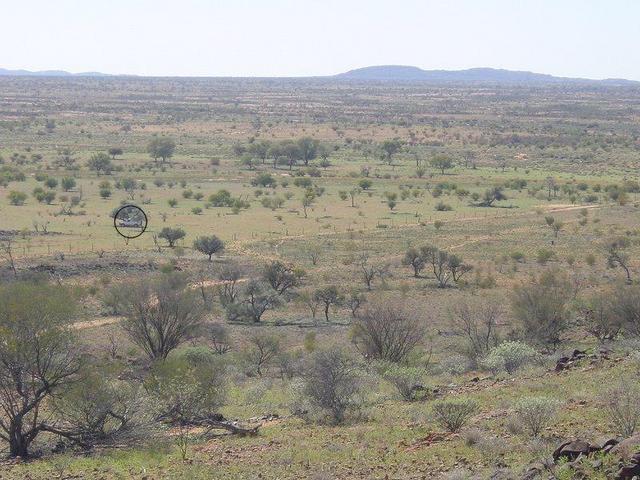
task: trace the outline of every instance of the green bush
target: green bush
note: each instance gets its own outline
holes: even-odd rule
[[[506,341],[491,350],[485,359],[480,364],[495,373],[503,371],[512,374],[524,366],[536,360],[539,355],[533,348],[523,342],[515,341]]]
[[[539,437],[543,430],[553,421],[559,406],[559,402],[555,399],[541,396],[535,396],[533,397],[526,397],[519,400],[515,405],[515,411],[517,419],[524,429],[534,437]]]
[[[424,369],[415,367],[410,367],[392,364],[384,372],[383,377],[395,387],[403,400],[408,401],[413,401],[425,396],[428,390],[424,385],[425,373]]]
[[[478,405],[475,401],[468,399],[461,398],[457,399],[439,400],[435,402],[432,407],[432,411],[436,422],[442,427],[453,433],[458,432],[478,410]]]

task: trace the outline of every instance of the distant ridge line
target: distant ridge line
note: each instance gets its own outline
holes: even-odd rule
[[[494,84],[517,85],[574,84],[608,85],[627,86],[640,86],[640,81],[612,78],[599,80],[593,79],[562,77],[526,71],[518,71],[483,67],[460,70],[424,70],[418,67],[401,65],[381,65],[359,68],[335,75],[323,76],[293,77],[234,77],[212,76],[178,77],[162,76],[166,78],[259,78],[326,79],[356,81],[393,82],[419,82],[441,84]],[[62,70],[47,70],[43,71],[15,70],[0,68],[0,77],[7,76],[50,77],[125,77],[146,78],[141,76],[127,74],[117,75],[98,72],[89,72],[73,73]]]

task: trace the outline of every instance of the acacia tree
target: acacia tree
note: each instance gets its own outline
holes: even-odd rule
[[[402,145],[401,141],[397,139],[391,140],[385,140],[380,146],[380,147],[382,153],[382,157],[384,161],[391,165],[393,160],[392,159],[393,155],[400,151]]]
[[[343,297],[336,286],[333,285],[325,287],[319,289],[314,292],[314,299],[319,303],[323,305],[324,310],[325,318],[328,323],[329,319],[329,310],[332,305],[339,306],[343,302]]]
[[[343,349],[334,346],[328,349],[315,352],[308,360],[304,370],[304,387],[303,392],[313,406],[328,413],[333,423],[338,424],[342,423],[345,419],[347,412],[358,408],[358,397],[363,386],[360,366],[354,357]]]
[[[507,200],[507,198],[503,191],[502,187],[495,187],[486,190],[483,196],[482,200],[478,205],[482,207],[492,207],[495,201]]]
[[[364,309],[362,313],[358,315],[354,323],[353,338],[358,350],[368,359],[386,360],[393,362],[403,362],[411,352],[422,340],[424,330],[417,318],[406,310],[399,301],[377,301]]]
[[[308,162],[316,158],[320,149],[319,146],[320,146],[318,141],[310,137],[304,137],[297,140],[297,145],[299,152],[300,157],[306,167],[310,163]]]
[[[123,299],[125,303],[125,319],[122,324],[123,328],[134,344],[141,348],[151,360],[164,360],[172,350],[198,333],[204,317],[204,311],[201,304],[197,299],[197,293],[186,287],[184,279],[176,275],[169,275],[152,282],[140,282],[131,286],[128,295]]]
[[[640,286],[636,285],[621,285],[615,289],[611,298],[611,303],[616,322],[623,326],[625,333],[631,336],[640,337]]]
[[[549,270],[527,284],[517,285],[514,289],[512,297],[512,310],[514,317],[520,321],[525,338],[530,340],[551,351],[555,351],[561,341],[562,335],[568,327],[569,315],[569,302],[573,297],[572,286],[566,274],[556,270]]]
[[[449,157],[445,155],[437,155],[432,158],[430,162],[431,166],[440,170],[443,175],[445,174],[445,170],[451,169],[454,165],[453,160]]]
[[[54,429],[55,424],[50,423],[51,418],[40,408],[46,399],[63,390],[75,381],[79,366],[79,353],[69,326],[74,310],[75,303],[71,295],[62,288],[39,284],[13,283],[0,288],[0,408],[3,413],[0,417],[0,438],[8,443],[10,456],[28,457],[30,446],[40,432]]]
[[[608,340],[614,340],[623,328],[623,316],[619,315],[622,306],[625,300],[620,303],[616,301],[616,292],[607,292],[605,293],[598,293],[590,296],[578,310],[581,322],[584,326],[587,332],[594,336],[601,344]],[[625,294],[624,299],[630,298]]]
[[[248,346],[243,350],[242,355],[243,360],[251,367],[258,376],[262,376],[264,370],[274,359],[280,351],[280,342],[278,336],[259,333],[257,333],[250,336],[248,340]]]
[[[227,305],[226,310],[227,318],[232,321],[250,321],[254,323],[259,323],[264,313],[268,310],[277,307],[280,303],[278,295],[271,292],[266,291],[268,287],[257,280],[250,280],[247,284],[243,292],[243,299]]]
[[[438,282],[438,288],[446,288],[452,280],[457,283],[464,274],[472,270],[472,266],[464,263],[461,258],[455,255],[451,255],[444,251],[434,246],[425,246],[420,249],[420,253],[426,264],[431,266],[432,271]]]
[[[215,234],[210,236],[203,236],[199,237],[194,241],[193,246],[194,249],[208,256],[208,259],[211,263],[212,259],[212,256],[217,253],[224,249],[224,244]]]
[[[608,241],[606,245],[606,255],[607,265],[611,268],[621,267],[625,272],[628,285],[632,283],[630,268],[630,260],[628,255],[625,250],[629,247],[629,240],[623,236],[622,237]]]
[[[403,265],[409,266],[413,269],[414,273],[414,277],[418,278],[420,276],[420,272],[424,269],[425,265],[425,260],[422,254],[417,248],[412,247],[407,250],[402,261]]]
[[[276,260],[265,266],[262,273],[264,279],[279,295],[283,295],[286,291],[299,286],[301,280],[304,275],[304,271],[285,264],[283,262]]]
[[[123,153],[123,149],[119,147],[110,147],[108,151],[109,155],[111,155],[112,159],[115,160],[116,156],[122,155]]]
[[[231,303],[234,303],[238,295],[239,291],[238,283],[242,277],[243,271],[236,263],[231,263],[224,266],[218,274],[218,278],[221,282],[221,284],[218,288],[218,292],[221,302],[224,306]]]
[[[109,175],[113,169],[113,166],[111,162],[111,158],[107,154],[103,152],[99,152],[92,155],[87,163],[88,169],[96,171],[98,176],[102,173]]]
[[[158,235],[158,238],[161,238],[167,241],[169,247],[173,249],[175,242],[185,237],[187,232],[180,228],[164,227]]]
[[[147,151],[156,163],[160,157],[162,159],[162,163],[165,163],[167,159],[171,158],[175,151],[176,145],[174,140],[170,138],[166,137],[157,137],[152,139],[149,143],[147,147]]]
[[[498,326],[498,320],[501,314],[501,308],[497,303],[489,302],[471,304],[467,302],[463,302],[455,305],[450,321],[451,330],[457,335],[463,338],[465,343],[464,349],[464,353],[469,359],[475,368],[479,360],[483,358],[488,354],[490,350],[498,345],[499,339],[497,330]]]

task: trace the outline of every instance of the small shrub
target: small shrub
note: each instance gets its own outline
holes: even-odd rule
[[[635,380],[631,379],[625,379],[618,386],[608,391],[605,396],[606,410],[609,420],[619,433],[626,437],[631,436],[637,429],[640,424],[640,388],[634,384]]]
[[[434,402],[432,409],[434,417],[437,423],[442,427],[453,433],[458,432],[478,410],[477,402],[469,399],[451,399],[447,400],[441,400]]]
[[[383,374],[384,378],[394,386],[404,401],[413,401],[425,396],[427,389],[424,384],[424,379],[425,373],[424,369],[413,367],[409,367],[397,365],[391,365]]]
[[[520,423],[528,433],[535,437],[539,437],[542,432],[553,420],[557,411],[559,404],[557,400],[551,398],[537,396],[539,397],[527,397],[523,398],[516,403],[515,408],[516,416]]]
[[[514,373],[522,367],[538,358],[538,353],[531,347],[523,342],[515,341],[506,341],[501,344],[490,351],[486,358],[481,362],[484,367],[490,370],[494,373],[505,371],[510,374]]]

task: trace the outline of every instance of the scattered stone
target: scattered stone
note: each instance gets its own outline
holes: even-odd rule
[[[616,480],[630,480],[637,476],[640,476],[640,464],[636,463],[634,463],[627,465],[623,466],[617,473],[615,477]]]
[[[629,452],[637,451],[640,446],[640,433],[623,440],[614,446],[608,451],[613,454],[618,454],[623,455]]]
[[[572,440],[574,441],[563,442],[553,453],[553,459],[556,461],[564,457],[570,461],[574,461],[581,455],[587,456],[589,454],[600,450],[600,446],[592,445],[588,442],[581,440]]]

